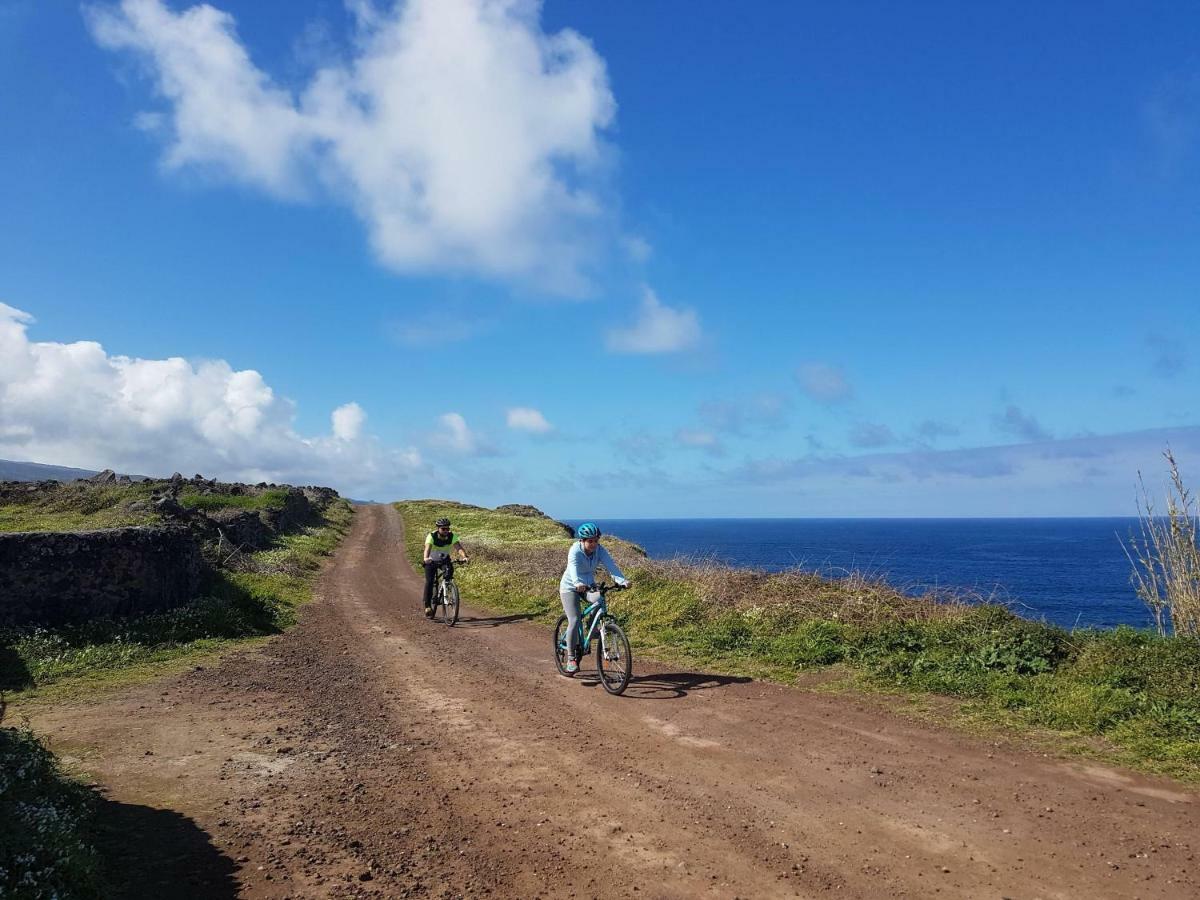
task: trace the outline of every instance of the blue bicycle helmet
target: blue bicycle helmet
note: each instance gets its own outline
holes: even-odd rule
[[[601,536],[601,531],[595,523],[591,522],[584,522],[576,530],[576,535],[577,539],[598,538]]]

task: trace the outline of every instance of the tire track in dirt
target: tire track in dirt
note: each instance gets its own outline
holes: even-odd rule
[[[1196,897],[1197,794],[1172,782],[1005,749],[962,735],[905,721],[868,702],[637,663],[634,682],[622,699],[608,696],[588,677],[566,680],[554,672],[548,629],[464,608],[464,622],[452,629],[429,622],[419,613],[420,580],[404,558],[401,519],[391,507],[367,505],[321,581],[318,596],[294,631],[214,666],[87,705],[34,709],[34,725],[96,775],[115,804],[176,812],[210,840],[204,851],[168,845],[150,829],[118,863],[134,874],[127,896],[359,897],[373,896],[782,897],[786,896],[1155,897]]]

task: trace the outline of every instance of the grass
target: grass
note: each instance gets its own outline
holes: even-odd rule
[[[834,674],[840,686],[909,697],[917,707],[926,699],[953,698],[954,720],[975,730],[1035,734],[1066,752],[1089,752],[1138,768],[1200,783],[1200,641],[1123,627],[1110,631],[1074,631],[1023,619],[1002,606],[950,595],[909,596],[881,579],[855,574],[837,580],[798,570],[773,574],[735,569],[705,561],[650,561],[635,545],[607,536],[604,542],[636,589],[612,597],[609,608],[622,620],[638,652],[680,663],[790,683],[813,671]],[[498,611],[527,614],[550,624],[561,612],[556,592],[570,540],[558,523],[441,501],[398,502],[406,523],[407,553],[417,565],[425,535],[438,515],[448,515],[473,563],[456,574],[468,603]]]
[[[201,493],[194,491],[186,491],[180,494],[178,503],[187,508],[208,511],[221,509],[234,508],[250,510],[279,509],[284,506],[289,492],[285,489],[269,489],[260,493],[252,494]]]
[[[36,492],[26,491],[24,485],[7,491],[0,498],[0,532],[93,530],[126,526],[153,524],[160,520],[149,502],[155,486],[151,483],[98,485],[85,482],[68,482]]]
[[[221,572],[204,596],[182,608],[125,620],[101,619],[66,628],[16,628],[0,630],[0,688],[11,690],[38,688],[66,679],[85,678],[207,654],[255,637],[276,633],[294,623],[299,606],[310,598],[313,580],[324,558],[331,554],[348,529],[353,510],[346,501],[337,501],[325,511],[322,523],[280,537],[272,549],[242,556],[238,572]]]

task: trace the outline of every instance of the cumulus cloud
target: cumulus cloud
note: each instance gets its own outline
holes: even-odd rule
[[[1027,441],[1041,441],[1050,440],[1053,436],[1031,415],[1026,413],[1015,405],[1009,404],[1002,415],[994,416],[993,423],[997,430]]]
[[[545,434],[553,431],[553,427],[539,410],[526,407],[515,407],[507,410],[506,419],[509,428],[525,431],[537,434]]]
[[[701,338],[701,328],[696,311],[685,307],[673,308],[663,304],[652,289],[644,286],[642,299],[636,320],[629,327],[609,330],[605,344],[611,352],[631,354],[652,354],[678,352],[695,346]]]
[[[843,370],[838,367],[820,361],[810,361],[801,365],[796,372],[796,377],[804,393],[817,402],[830,405],[847,401],[853,397],[853,389]]]
[[[423,468],[420,453],[413,448],[389,449],[362,432],[367,415],[357,403],[348,403],[333,411],[330,435],[305,436],[294,431],[294,405],[277,394],[256,370],[234,370],[223,360],[192,362],[181,358],[143,359],[108,354],[100,344],[88,341],[64,343],[30,341],[27,329],[34,321],[31,315],[0,302],[0,456],[88,468],[108,467],[138,474],[161,475],[177,469],[239,480],[329,484],[352,492],[371,485],[401,485]]]
[[[449,412],[438,417],[439,429],[429,436],[429,442],[431,446],[458,456],[498,456],[498,450],[487,438],[471,429],[462,415],[456,412]]]
[[[366,420],[366,413],[359,404],[352,402],[339,407],[332,412],[331,419],[334,436],[339,440],[348,442],[357,440],[360,436]]]
[[[526,0],[411,0],[386,7],[356,0],[351,9],[360,30],[352,59],[321,68],[298,90],[287,89],[258,67],[239,38],[233,16],[204,4],[174,12],[160,0],[122,0],[119,5],[88,8],[91,33],[103,48],[132,54],[145,65],[166,108],[160,111],[167,169],[200,167],[287,199],[325,195],[351,208],[363,222],[379,260],[398,271],[460,271],[570,294],[586,290],[586,269],[606,214],[599,196],[607,147],[602,134],[616,113],[604,62],[585,38],[569,29],[547,34],[539,22],[540,4]]]

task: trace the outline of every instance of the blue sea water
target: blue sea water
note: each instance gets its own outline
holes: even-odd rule
[[[604,531],[641,545],[654,558],[688,557],[713,559],[730,565],[777,571],[797,567],[837,576],[852,570],[882,576],[898,587],[915,594],[931,587],[963,590],[1008,603],[1022,616],[1068,627],[1114,627],[1122,623],[1144,628],[1153,622],[1130,583],[1131,566],[1120,543],[1138,526],[1135,518],[935,519],[637,519],[601,521]]]

